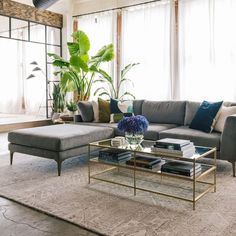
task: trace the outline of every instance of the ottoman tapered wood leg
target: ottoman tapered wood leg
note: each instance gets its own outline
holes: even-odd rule
[[[235,177],[235,161],[231,161],[232,165],[233,173],[233,177]]]
[[[58,175],[59,177],[61,174],[61,164],[62,162],[61,161],[57,161]]]
[[[13,163],[13,156],[14,152],[10,152],[10,165],[14,164]]]

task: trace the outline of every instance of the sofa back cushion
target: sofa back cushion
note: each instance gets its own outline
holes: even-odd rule
[[[133,100],[133,109],[134,115],[141,115],[142,113],[142,107],[144,100]]]
[[[187,101],[186,104],[186,109],[185,114],[184,125],[186,126],[190,125],[190,124],[192,121],[195,115],[201,104],[202,103],[198,102]]]
[[[183,125],[184,123],[186,102],[184,101],[145,101],[143,102],[142,111],[142,115],[143,115],[147,118],[149,122],[154,123],[158,123]]]
[[[79,101],[78,104],[79,111],[81,115],[83,121],[86,122],[92,122],[94,119],[94,114],[93,109],[92,102],[88,101]]]

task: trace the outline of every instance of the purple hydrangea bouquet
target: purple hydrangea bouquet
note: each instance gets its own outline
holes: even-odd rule
[[[138,116],[124,117],[118,124],[118,129],[121,131],[125,132],[125,137],[130,146],[135,148],[141,143],[143,139],[143,135],[146,130],[147,130],[149,123],[145,117],[141,115],[136,115]]]

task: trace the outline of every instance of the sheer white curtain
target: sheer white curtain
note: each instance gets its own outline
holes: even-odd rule
[[[107,11],[105,12],[88,15],[78,17],[78,28],[83,31],[87,34],[90,40],[90,45],[91,47],[89,52],[90,56],[94,56],[98,51],[100,49],[105,45],[113,43],[115,46],[116,40],[116,11]],[[110,75],[114,78],[115,74],[114,68],[115,61],[111,61],[113,62],[101,64],[101,68],[104,70]],[[91,99],[95,98],[94,97],[93,94],[95,90],[99,87],[104,85],[97,83],[92,87]]]
[[[21,56],[18,50],[18,44],[21,43],[13,40],[4,39],[0,39],[0,48],[1,54],[0,58],[1,72],[1,76],[0,97],[1,95],[0,104],[0,113],[23,113],[22,101],[23,97],[23,84],[21,78],[22,67],[22,63],[18,63]]]
[[[225,100],[236,101],[236,29],[235,25],[236,19],[236,0],[180,0],[179,27],[179,74],[181,86],[181,98],[201,101],[205,99],[210,100]]]
[[[30,114],[34,114],[38,115],[39,107],[41,105],[45,106],[45,99],[46,95],[45,92],[46,86],[45,77],[39,72],[32,72],[32,68],[36,67],[29,64],[33,61],[37,61],[40,67],[45,72],[45,47],[44,45],[18,41],[6,39],[0,39],[0,49],[2,53],[0,57],[1,71],[1,76],[2,84],[0,87],[0,113],[24,114],[25,113]],[[27,80],[25,79],[32,73],[36,74],[34,78]],[[45,110],[44,113],[40,115],[45,115]]]
[[[123,9],[122,14],[122,68],[129,63],[139,62],[140,64],[131,70],[127,77],[133,81],[134,85],[134,94],[137,99],[142,98],[154,100],[165,100],[171,98],[171,82],[170,49],[170,33],[171,29],[170,24],[170,20],[171,6],[170,1],[161,1],[155,3],[147,4],[140,6]]]
[[[45,65],[45,45],[30,43],[24,43],[24,71],[23,76],[25,92],[24,90],[26,114],[45,115],[46,93],[46,88]],[[42,70],[36,71],[32,71],[36,66],[30,64],[33,61],[37,61],[38,65],[36,65]],[[33,73],[35,77],[27,80],[25,79],[32,73]]]

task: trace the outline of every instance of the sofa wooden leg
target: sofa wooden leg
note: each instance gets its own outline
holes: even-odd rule
[[[61,174],[61,161],[57,161],[58,175],[59,177]]]
[[[13,156],[14,152],[10,152],[10,165],[14,164],[13,163]]]

